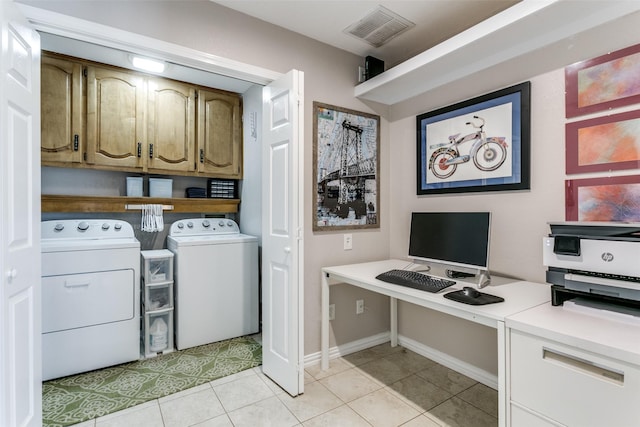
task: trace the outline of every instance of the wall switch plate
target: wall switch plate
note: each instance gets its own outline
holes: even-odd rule
[[[364,311],[364,300],[361,299],[356,301],[356,314],[362,314]]]
[[[329,320],[334,320],[335,318],[335,304],[330,304],[329,307],[329,311],[328,316]]]
[[[353,243],[352,238],[352,234],[344,234],[344,250],[352,250],[352,245]]]

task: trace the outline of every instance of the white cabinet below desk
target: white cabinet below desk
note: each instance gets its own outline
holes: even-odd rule
[[[602,344],[610,339],[602,336],[611,328],[610,336],[617,334],[616,330],[629,328],[630,324],[604,319],[590,319],[582,315],[574,315],[560,307],[549,306],[531,309],[538,316],[521,314],[514,316],[519,322],[507,321],[509,346],[507,359],[509,412],[506,426],[519,427],[567,426],[572,427],[608,426],[625,427],[640,426],[640,407],[637,400],[640,395],[640,367],[634,355],[627,356],[619,350],[627,345],[609,347]],[[597,320],[600,324],[599,331],[581,327],[590,320]],[[545,315],[562,317],[564,322],[552,327]],[[632,326],[640,333],[640,324]]]

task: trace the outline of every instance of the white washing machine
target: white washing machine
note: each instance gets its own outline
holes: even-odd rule
[[[130,224],[116,220],[54,220],[41,222],[42,282],[42,341],[43,379],[47,380],[136,360],[140,358],[140,245]]]
[[[241,234],[236,223],[228,219],[216,219],[196,218],[177,221],[172,224],[167,241],[168,249],[174,253],[175,341],[178,350],[236,337],[259,332],[258,291],[258,242],[256,237]]]

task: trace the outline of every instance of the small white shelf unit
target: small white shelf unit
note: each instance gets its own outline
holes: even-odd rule
[[[173,275],[174,254],[166,249],[154,250],[141,251],[141,270],[142,274],[141,281],[143,289],[141,296],[141,312],[143,316],[141,335],[141,351],[143,358],[154,357],[161,354],[166,354],[174,351],[174,303],[173,288],[174,284]]]

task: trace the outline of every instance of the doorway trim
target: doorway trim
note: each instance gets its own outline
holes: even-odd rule
[[[34,27],[38,31],[137,54],[154,56],[157,58],[196,69],[246,81],[264,86],[281,77],[284,74],[260,67],[225,58],[190,48],[122,30],[93,22],[35,7],[17,3],[18,7]]]

